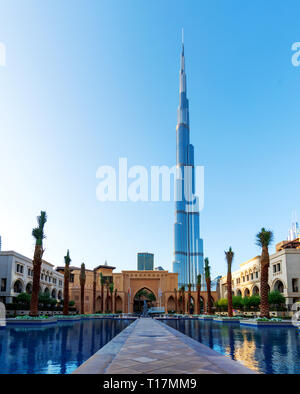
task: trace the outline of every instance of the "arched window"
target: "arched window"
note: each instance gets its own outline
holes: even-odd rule
[[[284,291],[284,287],[283,283],[279,280],[277,280],[274,285],[274,289],[275,291],[279,291],[281,293],[285,292]]]
[[[31,294],[32,292],[32,284],[30,281],[26,286],[26,292],[27,294]]]
[[[14,285],[14,292],[20,294],[18,293],[22,293],[23,288],[22,283],[18,280],[17,280]]]

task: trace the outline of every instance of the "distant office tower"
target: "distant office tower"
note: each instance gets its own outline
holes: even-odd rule
[[[294,212],[292,219],[291,228],[289,229],[288,236],[288,241],[292,241],[300,237],[300,230],[299,225],[297,221],[296,212]]]
[[[156,267],[155,266],[155,271],[164,271],[164,268],[160,266]]]
[[[154,254],[148,253],[138,253],[137,258],[137,269],[140,271],[144,271],[153,270],[154,268]]]
[[[199,205],[198,198],[195,194],[194,148],[190,141],[189,112],[189,102],[187,98],[184,47],[183,41],[182,44],[181,64],[180,73],[180,95],[178,111],[178,119],[176,131],[177,159],[176,193],[177,191],[175,214],[174,237],[174,251],[173,272],[178,273],[178,281],[179,287],[186,286],[191,283],[194,289],[197,282],[197,275],[201,274],[203,278],[203,241],[200,237],[199,212]]]

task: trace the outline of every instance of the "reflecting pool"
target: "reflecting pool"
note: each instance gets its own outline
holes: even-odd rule
[[[67,374],[73,371],[131,323],[131,320],[103,319],[92,319],[69,322],[61,322],[44,326],[14,326],[10,325],[5,328],[0,329],[0,373],[14,374],[18,373],[23,374]]]
[[[295,374],[300,373],[300,331],[293,327],[261,327],[241,326],[237,323],[219,323],[211,321],[191,320],[185,320],[164,320],[165,323],[216,351],[242,363],[249,368],[261,372],[269,374]]]

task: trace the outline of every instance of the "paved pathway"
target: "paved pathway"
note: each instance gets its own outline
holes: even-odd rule
[[[254,373],[240,364],[216,352],[156,320],[149,318],[140,318],[135,325],[135,326],[123,345],[112,361],[105,369],[104,373],[109,374],[211,374],[234,373]]]

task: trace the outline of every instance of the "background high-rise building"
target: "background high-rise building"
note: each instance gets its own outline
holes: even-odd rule
[[[138,253],[137,258],[137,269],[140,271],[144,271],[153,270],[154,268],[154,254],[148,253]]]
[[[189,103],[187,96],[185,65],[184,45],[182,42],[182,48],[180,74],[180,92],[178,112],[178,119],[176,131],[177,159],[176,194],[177,192],[175,214],[174,237],[174,253],[173,272],[178,273],[178,281],[179,287],[186,286],[191,283],[194,289],[197,282],[197,275],[201,273],[203,278],[203,241],[200,237],[199,202],[198,198],[195,194],[194,148],[190,141],[189,112]]]
[[[288,241],[292,241],[298,238],[300,238],[300,230],[299,225],[297,221],[297,219],[296,212],[294,212],[292,219],[291,228],[289,229],[288,236]]]

